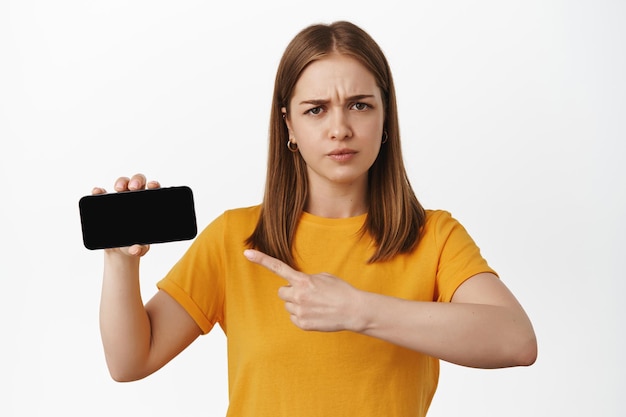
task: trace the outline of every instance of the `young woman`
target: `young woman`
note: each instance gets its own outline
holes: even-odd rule
[[[123,381],[139,379],[155,372],[218,322],[228,337],[229,416],[425,416],[437,385],[439,359],[471,367],[491,368],[533,364],[537,349],[533,327],[521,306],[487,263],[465,229],[445,211],[425,210],[418,202],[409,183],[402,160],[393,80],[387,61],[375,41],[360,28],[345,21],[329,25],[315,25],[302,30],[287,47],[278,69],[271,113],[270,145],[265,195],[261,205],[227,211],[208,226],[158,286],[159,290],[144,307],[139,290],[139,261],[149,248],[142,246],[106,250],[101,307],[101,330],[107,362],[113,379]],[[130,178],[122,177],[114,183],[117,191],[160,187],[139,174]]]

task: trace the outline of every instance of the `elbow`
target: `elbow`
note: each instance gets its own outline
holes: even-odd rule
[[[128,375],[125,375],[120,373],[116,373],[110,372],[110,375],[112,379],[116,382],[121,383],[132,382],[138,379],[134,378],[133,378]]]
[[[128,382],[132,382],[141,379],[127,372],[123,372],[119,370],[116,370],[109,368],[109,373],[112,379],[116,382],[123,383]]]
[[[533,337],[532,340],[528,341],[525,347],[521,352],[519,358],[519,366],[529,366],[533,365],[536,361],[538,354],[538,350],[536,338]]]
[[[511,326],[512,333],[510,334],[511,338],[511,342],[509,351],[511,354],[510,360],[512,366],[531,366],[536,362],[538,354],[538,346],[536,334],[530,321],[527,318],[517,326]]]
[[[108,362],[107,361],[107,365],[110,377],[116,382],[123,383],[136,381],[144,378],[146,375],[140,372],[136,369],[131,368],[124,366],[116,366]]]
[[[514,354],[512,358],[512,362],[513,366],[529,366],[533,365],[536,361],[538,355],[538,351],[537,340],[533,331],[524,339],[516,344],[518,346],[514,350]]]
[[[146,360],[139,358],[133,358],[133,355],[123,352],[112,352],[105,350],[105,361],[110,377],[116,382],[131,382],[140,380],[146,377],[151,373],[149,364]]]

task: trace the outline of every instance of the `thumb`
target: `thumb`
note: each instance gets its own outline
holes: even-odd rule
[[[140,257],[144,256],[149,250],[150,249],[150,245],[141,245],[135,244],[137,245],[133,245],[128,249],[128,253],[133,256]]]

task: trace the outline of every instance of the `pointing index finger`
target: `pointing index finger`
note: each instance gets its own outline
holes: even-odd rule
[[[295,270],[285,263],[279,260],[259,251],[251,249],[247,249],[243,252],[245,257],[252,262],[262,266],[291,283],[295,280],[299,272]]]

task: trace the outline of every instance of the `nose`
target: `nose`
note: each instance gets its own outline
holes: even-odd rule
[[[329,135],[332,140],[344,140],[349,138],[352,136],[352,132],[350,124],[349,116],[344,108],[336,108],[331,112],[331,116],[329,119],[330,126],[329,129]]]

